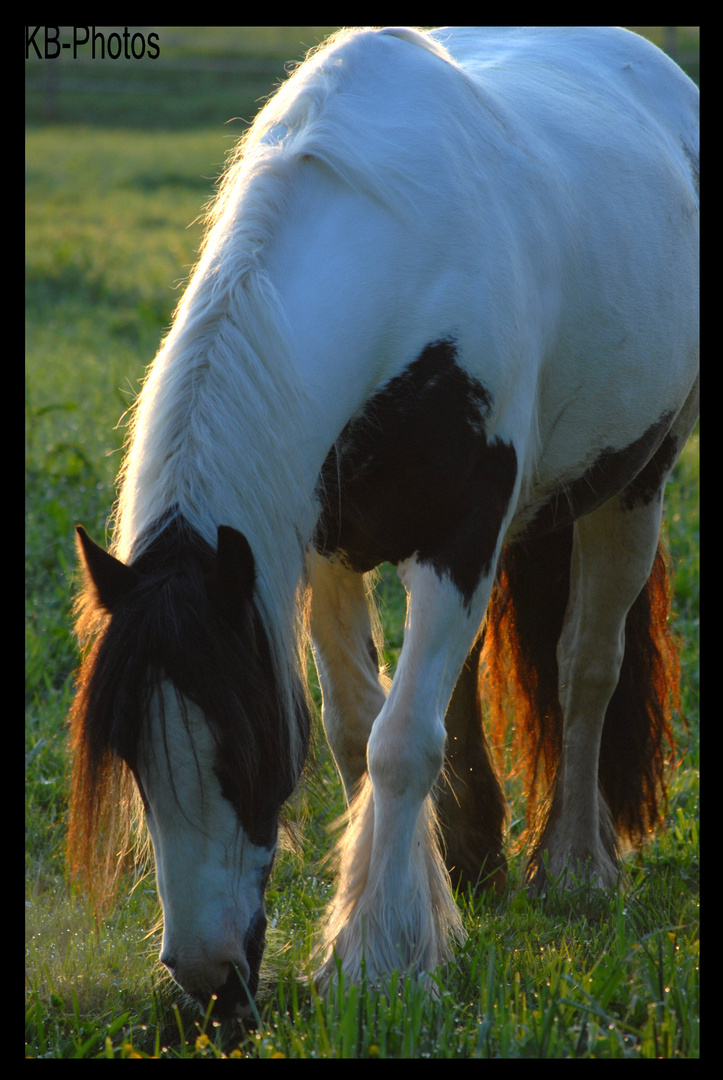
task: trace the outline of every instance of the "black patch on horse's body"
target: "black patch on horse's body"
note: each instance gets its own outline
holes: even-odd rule
[[[539,536],[568,526],[580,517],[595,510],[616,494],[625,492],[625,503],[628,508],[648,502],[660,492],[661,480],[676,457],[677,443],[667,433],[674,418],[674,413],[665,413],[636,440],[622,449],[605,448],[595,462],[578,477],[554,491],[538,511],[525,531],[526,536]]]
[[[680,449],[678,441],[672,434],[668,432],[648,462],[635,477],[625,490],[623,498],[626,508],[631,509],[638,505],[645,505],[661,493],[663,478],[669,473],[678,456]]]
[[[420,562],[430,564],[440,575],[448,574],[468,605],[482,576],[490,572],[499,534],[517,476],[517,456],[513,446],[497,438],[487,439],[485,427],[493,402],[487,389],[458,365],[455,341],[445,340],[428,345],[414,362],[377,392],[358,415],[349,421],[330,450],[321,471],[319,485],[323,508],[313,542],[322,555],[339,554],[350,567],[362,573],[385,561],[397,563],[415,554]]]

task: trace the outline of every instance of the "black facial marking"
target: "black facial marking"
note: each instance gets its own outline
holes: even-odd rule
[[[493,405],[488,389],[458,366],[455,341],[445,340],[428,345],[416,361],[369,400],[361,413],[350,420],[327,456],[318,481],[323,508],[316,530],[315,545],[322,554],[339,553],[354,570],[366,571],[385,561],[397,563],[416,553],[420,562],[430,564],[440,575],[448,574],[468,605],[481,577],[490,570],[501,526],[516,479],[517,459],[514,447],[496,438],[488,440],[484,427]]]
[[[538,512],[527,530],[527,535],[541,535],[567,526],[580,517],[596,509],[614,495],[625,491],[625,504],[630,508],[650,501],[660,489],[661,477],[675,458],[675,442],[666,434],[674,417],[672,413],[666,413],[630,445],[618,450],[611,448],[603,450],[594,463],[580,476],[554,492]]]
[[[250,969],[249,982],[249,987],[252,997],[256,994],[259,978],[259,971],[264,951],[267,922],[263,909],[260,909],[253,918],[246,935],[244,943],[244,948]]]
[[[215,770],[223,796],[231,803],[249,839],[258,846],[272,847],[276,840],[279,811],[298,780],[299,763],[289,752],[289,722],[296,724],[304,748],[308,745],[310,718],[301,686],[297,695],[298,708],[292,718],[285,714],[264,621],[253,594],[253,557],[245,537],[230,528],[220,529],[220,556],[179,517],[173,517],[129,568],[133,576],[133,588],[115,598],[113,614],[97,647],[94,673],[88,694],[88,739],[92,757],[100,761],[110,748],[138,776],[139,757],[148,752],[146,736],[152,701],[155,705],[167,754],[167,730],[162,683],[170,681],[179,693],[182,723],[189,724],[185,702],[193,702],[203,713],[216,746]],[[98,558],[101,569],[106,568],[118,560]]]

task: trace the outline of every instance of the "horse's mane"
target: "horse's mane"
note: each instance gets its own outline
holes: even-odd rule
[[[211,552],[219,525],[230,525],[244,533],[256,558],[258,611],[268,638],[281,714],[288,718],[289,759],[298,760],[304,749],[296,720],[300,684],[305,685],[304,606],[303,584],[305,548],[319,514],[318,491],[305,470],[299,440],[311,429],[310,403],[294,366],[292,337],[280,297],[266,269],[265,255],[283,217],[296,172],[310,159],[322,163],[351,188],[379,200],[401,214],[414,214],[414,174],[398,151],[400,131],[391,124],[376,124],[354,87],[377,36],[375,31],[343,31],[310,55],[265,106],[233,154],[208,215],[200,259],[131,414],[113,531],[112,553],[124,563],[138,565],[175,523]],[[121,667],[118,649],[137,650],[138,636],[123,637],[95,604],[91,585],[87,583],[78,604],[78,634],[95,640],[81,670],[72,723],[73,752],[77,760],[70,848],[92,859],[98,846],[111,852],[104,873],[115,874],[116,831],[127,832],[133,784],[118,752],[125,742],[134,747],[138,733],[118,729],[134,713],[138,725],[149,700],[139,672],[133,681],[135,698],[122,714],[101,701],[115,677],[107,665]],[[422,33],[406,30],[380,31],[379,41],[399,39],[401,48],[416,46],[447,61],[444,48]],[[101,818],[101,806],[110,807],[112,821]],[[137,614],[139,631],[151,625]]]
[[[402,213],[414,211],[413,185],[426,183],[425,177],[416,178],[404,161],[405,127],[387,116],[370,115],[356,84],[360,72],[368,79],[368,66],[374,55],[369,48],[393,37],[423,49],[456,68],[462,78],[467,77],[440,43],[425,33],[407,28],[387,28],[379,31],[361,28],[341,30],[311,51],[264,106],[231,155],[217,196],[206,213],[207,236],[210,240],[218,224],[236,216],[238,193],[258,176],[285,179],[292,168],[308,158],[324,164],[346,184]],[[265,235],[273,220],[244,220],[243,226],[257,239]],[[224,269],[234,276],[239,270],[227,263]],[[268,195],[268,187],[263,192],[264,202]]]
[[[131,414],[114,523],[112,553],[128,563],[156,538],[158,523],[174,512],[212,547],[218,524],[229,524],[245,533],[257,561],[259,603],[278,663],[295,648],[288,634],[297,605],[296,584],[303,574],[304,549],[320,511],[314,477],[311,483],[298,442],[313,426],[307,392],[295,370],[292,335],[280,297],[266,269],[265,255],[287,209],[287,199],[297,171],[310,159],[322,162],[350,185],[410,214],[414,210],[409,167],[398,151],[400,133],[392,124],[371,125],[364,99],[355,92],[366,56],[381,42],[398,38],[401,49],[423,48],[428,55],[447,56],[443,47],[421,32],[403,30],[375,31],[343,31],[309,57],[264,107],[231,158],[206,221],[207,228],[199,262]]]

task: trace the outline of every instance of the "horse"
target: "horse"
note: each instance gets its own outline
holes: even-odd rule
[[[675,64],[650,43],[620,28],[360,29],[340,32],[306,59],[261,110],[225,169],[193,276],[132,410],[110,551],[77,530],[84,584],[77,600],[77,631],[84,650],[70,722],[72,769],[69,851],[73,869],[100,898],[117,877],[138,795],[153,846],[164,921],[161,961],[184,991],[222,1016],[249,1014],[266,940],[264,893],[274,862],[281,809],[301,778],[311,732],[305,653],[309,638],[322,689],[322,721],[350,810],[315,976],[323,990],[337,977],[381,983],[395,969],[422,978],[450,960],[463,929],[452,886],[503,886],[506,807],[482,721],[488,708],[493,734],[512,718],[530,808],[529,887],[617,887],[624,844],[640,844],[663,815],[678,668],[668,620],[668,572],[659,541],[664,485],[696,420],[698,375],[697,89]],[[395,564],[408,598],[403,647],[391,684],[381,670],[366,576],[384,561]]]

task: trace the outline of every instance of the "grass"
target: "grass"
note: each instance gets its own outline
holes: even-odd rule
[[[266,895],[271,928],[255,1029],[216,1023],[187,1008],[157,964],[160,914],[152,874],[127,880],[109,917],[97,922],[67,878],[63,852],[68,768],[64,729],[76,659],[68,614],[74,574],[73,524],[81,520],[96,538],[103,540],[123,441],[121,421],[170,318],[200,241],[199,210],[213,192],[213,179],[239,132],[208,119],[209,89],[195,107],[191,94],[181,95],[178,114],[148,131],[139,113],[108,116],[107,104],[91,101],[80,117],[72,99],[64,102],[63,122],[47,126],[31,99],[26,147],[26,985],[26,1055],[48,1058],[139,1057],[696,1057],[698,1053],[698,442],[689,442],[669,488],[666,527],[676,570],[676,626],[682,641],[683,707],[691,725],[686,749],[672,784],[666,830],[631,864],[628,891],[610,900],[583,894],[573,909],[564,898],[545,904],[518,891],[519,863],[512,857],[509,888],[499,896],[460,897],[468,939],[431,994],[406,981],[388,998],[351,986],[326,1006],[305,979],[319,918],[333,885],[323,858],[330,845],[330,828],[342,809],[340,787],[322,739],[318,740],[315,767],[288,807],[288,841]],[[393,571],[385,567],[379,585],[387,632],[387,660],[393,667],[401,645],[404,601]],[[301,55],[300,36],[250,51],[266,61]],[[271,76],[259,90],[253,78],[239,90],[253,113],[255,99],[270,89]],[[519,834],[520,806],[513,805],[511,840]],[[225,106],[222,120],[245,111]]]

